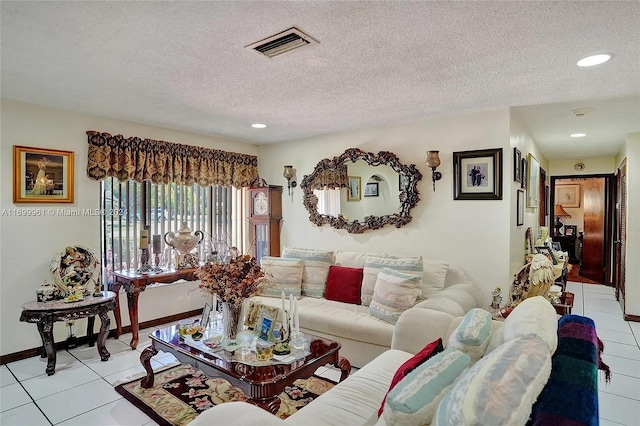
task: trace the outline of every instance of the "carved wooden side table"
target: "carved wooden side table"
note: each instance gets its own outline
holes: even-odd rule
[[[102,361],[107,361],[110,355],[105,346],[110,323],[108,311],[116,309],[115,293],[105,290],[100,297],[88,296],[82,301],[66,303],[62,300],[43,302],[30,301],[21,306],[23,310],[20,318],[21,322],[36,323],[48,358],[46,373],[51,376],[55,373],[56,355],[53,336],[53,322],[72,320],[83,318],[89,318],[89,323],[91,327],[91,332],[87,331],[90,344],[92,340],[93,319],[97,314],[101,320],[101,325],[97,341],[97,347]]]

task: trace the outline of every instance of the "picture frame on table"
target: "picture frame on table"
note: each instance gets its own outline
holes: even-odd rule
[[[454,183],[454,200],[502,200],[502,185],[503,179],[502,166],[502,148],[488,149],[457,152],[453,152]]]
[[[577,234],[577,225],[565,225],[564,228],[564,235],[567,236],[576,236]]]
[[[262,305],[259,310],[258,320],[256,321],[255,331],[258,335],[259,339],[273,342],[275,339],[273,332],[275,327],[278,315],[280,309],[278,308],[265,305]]]
[[[370,182],[366,184],[365,188],[364,197],[376,197],[380,194],[378,192],[379,188],[379,184],[376,182]]]
[[[522,162],[521,164],[522,156],[521,151],[517,148],[514,147],[514,182],[521,182],[522,178]]]
[[[553,263],[554,265],[558,265],[558,261],[556,257],[552,248],[548,246],[544,245],[546,246],[535,246],[536,252],[542,254],[546,255]]]
[[[263,305],[261,302],[252,301],[248,303],[246,315],[244,317],[244,325],[250,330],[254,330],[256,326],[260,312],[260,310]]]
[[[74,203],[74,152],[50,149],[21,146],[13,145],[13,203]]]
[[[209,303],[205,303],[202,313],[201,317],[200,322],[199,324],[205,327],[209,324],[210,316],[213,310],[213,306]]]
[[[555,241],[551,243],[552,248],[555,252],[559,252],[562,251],[561,245],[560,242],[555,242]]]
[[[520,226],[524,225],[524,214],[525,208],[524,204],[525,200],[525,191],[522,189],[518,189],[517,192],[517,199],[516,222],[516,226]]]
[[[347,189],[347,201],[361,201],[361,177],[357,176],[348,176],[348,181],[349,185]]]
[[[556,187],[556,193],[555,197],[556,203],[562,205],[563,208],[579,208],[581,199],[581,188],[580,184],[557,184]]]

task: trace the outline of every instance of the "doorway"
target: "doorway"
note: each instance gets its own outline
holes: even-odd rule
[[[612,285],[613,265],[612,228],[614,214],[610,197],[612,185],[615,185],[613,175],[582,175],[578,176],[556,176],[551,178],[551,199],[554,207],[551,211],[551,221],[557,223],[558,219],[553,216],[558,211],[563,211],[560,221],[563,225],[554,236],[554,241],[560,242],[564,251],[568,251],[571,268],[578,268],[578,277],[583,277],[586,283],[590,281],[607,285]]]

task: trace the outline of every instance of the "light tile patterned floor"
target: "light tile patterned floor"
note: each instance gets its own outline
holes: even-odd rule
[[[1,404],[0,424],[4,426],[15,425],[27,426],[50,425],[128,425],[135,426],[157,424],[113,390],[113,385],[144,372],[139,362],[139,354],[148,344],[150,329],[141,331],[141,340],[138,351],[131,351],[128,346],[131,334],[122,335],[119,340],[109,338],[107,346],[112,358],[107,362],[100,361],[95,347],[89,348],[84,346],[57,353],[56,375],[50,376],[45,375],[46,359],[35,357],[0,366]],[[637,425],[640,413],[640,323],[630,323],[622,320],[621,310],[610,287],[569,282],[566,290],[575,293],[574,313],[591,317],[596,323],[598,333],[605,345],[603,360],[609,365],[612,371],[612,381],[608,385],[600,377],[599,392],[600,425]],[[155,370],[177,361],[171,354],[158,354],[153,360],[152,365]],[[339,378],[339,371],[329,368],[320,368],[317,373],[335,381]]]

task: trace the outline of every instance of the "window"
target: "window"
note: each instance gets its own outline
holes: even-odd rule
[[[123,269],[136,269],[140,267],[139,242],[140,231],[149,225],[149,247],[150,263],[155,266],[156,254],[161,267],[175,266],[173,249],[164,242],[164,235],[168,232],[176,232],[181,228],[183,221],[192,231],[201,230],[205,237],[196,249],[201,262],[206,260],[207,255],[235,245],[243,254],[247,251],[247,231],[244,224],[245,210],[245,190],[219,186],[202,187],[196,184],[190,186],[175,184],[153,184],[149,182],[137,183],[130,180],[122,183],[113,177],[101,181],[101,208],[110,214],[102,215],[101,234],[101,256],[103,267],[103,277],[109,285],[112,281],[111,271]],[[153,252],[152,235],[161,235],[161,251],[157,253]]]

